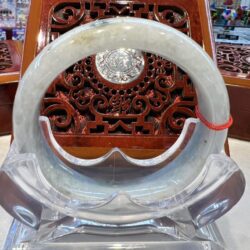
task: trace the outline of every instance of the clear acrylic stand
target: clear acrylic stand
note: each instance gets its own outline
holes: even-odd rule
[[[187,250],[204,249],[212,249],[216,250],[225,249],[222,238],[216,226],[213,221],[225,213],[237,202],[244,190],[244,178],[238,166],[228,157],[224,154],[210,156],[205,165],[205,175],[199,185],[187,195],[186,201],[180,200],[175,210],[161,208],[155,209],[159,217],[152,219],[130,224],[115,224],[99,223],[94,221],[67,216],[56,211],[52,210],[41,204],[41,212],[40,217],[36,214],[31,201],[30,206],[21,206],[15,199],[13,210],[18,214],[20,220],[29,225],[25,225],[15,219],[12,225],[5,245],[4,250],[17,249],[29,250],[38,249],[140,249],[171,249],[176,250],[183,249]],[[6,173],[12,179],[18,178],[19,174],[30,172],[38,167],[35,156],[31,154],[19,155],[14,142],[7,158],[1,169],[1,173]],[[39,188],[39,177],[33,173],[33,181],[36,180]],[[39,220],[39,224],[35,229],[30,226]],[[106,203],[103,208],[108,210],[109,208]],[[136,217],[136,211],[141,208],[136,206],[135,215]],[[120,202],[122,202],[122,195],[120,195]],[[116,204],[111,202],[111,207]],[[12,205],[8,200],[8,205]]]
[[[3,250],[61,250],[72,249],[76,250],[80,249],[103,250],[113,249],[117,250],[124,249],[155,249],[164,250],[168,249],[175,250],[224,250],[225,248],[223,240],[219,231],[215,223],[206,226],[196,230],[191,239],[183,235],[178,228],[173,226],[171,222],[169,224],[168,219],[164,218],[155,223],[161,223],[161,227],[156,227],[154,220],[136,226],[136,225],[126,228],[113,228],[106,225],[103,227],[95,225],[91,225],[91,223],[82,221],[80,226],[71,230],[73,232],[66,231],[64,227],[68,228],[68,224],[66,227],[63,223],[56,228],[53,223],[45,222],[38,231],[34,230],[15,220],[12,225],[10,230]]]

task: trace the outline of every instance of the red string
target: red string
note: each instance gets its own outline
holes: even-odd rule
[[[198,107],[197,105],[195,110],[197,118],[199,118],[202,123],[207,127],[212,130],[219,131],[227,129],[231,127],[233,123],[233,119],[231,115],[227,123],[220,125],[215,124],[211,123],[208,121],[206,119],[200,112]]]

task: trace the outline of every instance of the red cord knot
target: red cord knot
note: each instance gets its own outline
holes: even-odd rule
[[[219,125],[211,123],[212,122],[207,121],[205,117],[203,116],[199,110],[198,106],[196,106],[195,111],[197,118],[199,118],[202,123],[207,127],[212,130],[219,131],[221,131],[227,129],[231,127],[233,123],[233,119],[231,115],[227,123]]]

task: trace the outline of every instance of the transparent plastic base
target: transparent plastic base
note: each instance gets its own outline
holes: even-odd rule
[[[3,250],[51,250],[82,249],[101,250],[112,249],[116,250],[125,249],[150,249],[159,250],[163,249],[180,250],[221,250],[226,249],[222,237],[215,224],[210,224],[202,228],[193,231],[189,236],[183,234],[181,227],[174,225],[168,218],[163,218],[157,222],[153,220],[141,223],[137,225],[114,228],[110,225],[92,225],[87,221],[81,221],[80,227],[67,227],[63,224],[56,226],[52,223],[44,222],[38,231],[28,227],[15,220],[12,225]],[[161,224],[161,227],[156,227],[155,224]],[[69,218],[65,217],[61,220],[66,220]],[[70,222],[76,223],[77,219]]]
[[[47,208],[51,210],[69,217],[92,221],[96,223],[120,225],[120,226],[165,217],[169,218],[176,223],[191,224],[196,227],[200,228],[214,221],[222,216],[236,204],[243,194],[245,186],[245,182],[243,174],[235,162],[224,154],[214,154],[209,156],[203,168],[203,172],[180,193],[174,194],[169,198],[152,201],[145,199],[144,200],[135,198],[133,193],[123,192],[114,186],[112,192],[104,199],[97,203],[93,203],[93,197],[97,195],[90,189],[89,203],[82,203],[78,200],[73,199],[72,195],[74,190],[67,196],[62,196],[60,192],[55,188],[48,184],[39,170],[39,165],[34,154],[20,154],[16,150],[15,143],[13,143],[10,151],[0,171],[0,204],[15,218],[27,225],[34,228],[39,228],[43,219],[44,214]],[[153,187],[152,185],[142,190],[149,193],[149,199],[155,199],[155,189],[159,187],[159,183],[155,182]],[[176,185],[181,184],[182,179],[178,180],[173,175],[171,181],[176,183]],[[172,194],[162,191],[161,193],[167,197]],[[168,184],[167,179],[165,186]],[[7,186],[8,192],[5,191]],[[58,221],[57,217],[54,221]]]
[[[127,193],[117,192],[112,200],[108,200],[100,206],[92,207],[79,206],[76,201],[70,203],[64,202],[53,187],[46,189],[46,183],[39,171],[39,165],[34,154],[20,154],[13,142],[7,158],[2,167],[0,173],[1,186],[0,191],[0,204],[15,218],[21,222],[15,220],[11,228],[5,245],[4,250],[36,250],[49,249],[53,250],[76,249],[155,249],[189,250],[207,249],[221,250],[225,248],[221,236],[213,222],[222,216],[236,204],[244,192],[245,184],[244,176],[235,162],[223,153],[210,155],[206,161],[203,174],[198,176],[195,185],[191,184],[181,194],[173,196],[170,200],[160,200],[152,205],[142,204]],[[50,206],[51,199],[56,204],[62,204],[63,212],[56,206]],[[67,213],[70,205],[73,212]]]

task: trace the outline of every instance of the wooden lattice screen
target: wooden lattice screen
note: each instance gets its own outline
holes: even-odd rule
[[[43,101],[41,113],[49,117],[55,137],[61,145],[74,154],[86,157],[81,147],[104,147],[100,154],[114,147],[129,149],[143,149],[151,151],[150,156],[155,151],[163,150],[171,146],[177,139],[187,118],[195,116],[194,109],[197,101],[194,89],[188,75],[175,65],[156,55],[142,52],[145,64],[142,72],[138,78],[127,84],[117,85],[102,77],[96,66],[96,55],[89,57],[73,65],[57,77],[49,89]],[[34,0],[32,3],[24,54],[23,69],[35,55],[46,45],[64,33],[77,26],[99,19],[121,16],[129,16],[149,19],[157,21],[175,28],[189,36],[206,49],[213,56],[207,5],[207,1],[192,0],[120,1],[110,1],[100,0],[96,1],[58,0],[40,1]],[[34,39],[35,34],[39,34],[39,40]],[[99,154],[95,151],[93,155]],[[32,56],[27,55],[29,52]]]

